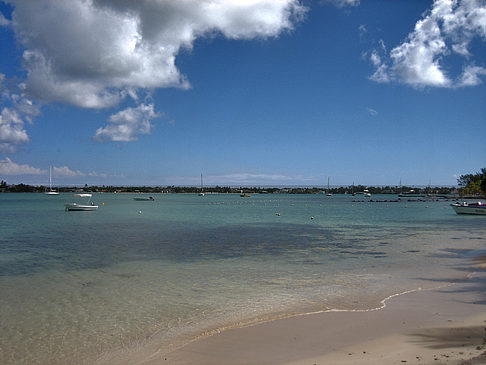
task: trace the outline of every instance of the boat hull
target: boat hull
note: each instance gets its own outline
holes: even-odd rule
[[[486,205],[480,204],[467,204],[454,203],[456,204],[451,204],[452,207],[457,214],[461,214],[480,215],[486,215]]]
[[[95,211],[99,208],[98,207],[97,205],[85,205],[73,203],[69,203],[71,204],[65,204],[65,210],[68,211]]]

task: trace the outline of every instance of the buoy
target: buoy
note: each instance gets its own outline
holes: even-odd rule
[[[102,206],[104,206],[104,202],[103,201]]]

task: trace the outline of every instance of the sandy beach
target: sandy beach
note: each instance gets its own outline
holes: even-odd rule
[[[364,311],[335,311],[302,315],[243,328],[230,329],[215,335],[198,340],[164,355],[155,354],[136,363],[153,365],[158,364],[272,364],[303,365],[326,364],[486,364],[486,275],[481,269],[485,261],[483,257],[472,264],[457,268],[458,277],[438,279],[434,289],[412,291],[383,300],[383,308]]]

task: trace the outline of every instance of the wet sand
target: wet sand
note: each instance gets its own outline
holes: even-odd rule
[[[286,364],[291,365],[336,364],[486,364],[486,274],[479,265],[458,268],[459,277],[438,279],[436,289],[418,290],[394,296],[386,300],[383,308],[369,311],[336,311],[302,315],[243,328],[231,329],[212,336],[198,340],[166,354],[156,354],[132,363],[145,364],[196,364],[200,365],[247,364]],[[486,261],[483,256],[477,263],[483,265]]]

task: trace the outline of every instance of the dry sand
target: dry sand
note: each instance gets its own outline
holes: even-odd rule
[[[303,315],[242,328],[227,330],[216,335],[198,340],[167,354],[158,354],[135,363],[144,365],[167,364],[227,365],[232,364],[285,364],[289,365],[352,364],[486,364],[486,274],[480,268],[460,268],[465,272],[464,279],[451,278],[437,281],[437,289],[415,291],[389,298],[384,308],[377,310],[348,312],[328,312]]]

